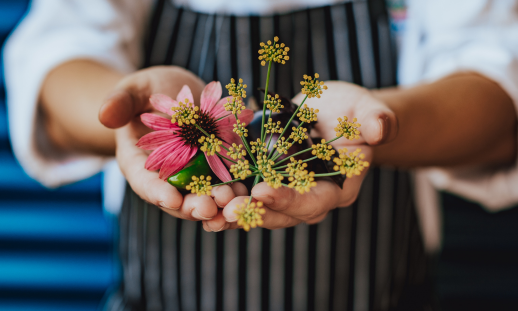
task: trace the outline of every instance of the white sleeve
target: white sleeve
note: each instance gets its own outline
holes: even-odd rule
[[[108,158],[83,154],[60,154],[49,144],[43,127],[42,116],[37,104],[41,85],[47,74],[58,65],[73,59],[87,59],[94,60],[124,73],[132,72],[138,68],[141,58],[142,35],[148,18],[151,0],[136,1],[128,0],[33,0],[29,12],[9,38],[5,46],[4,57],[10,136],[15,155],[27,173],[47,187],[54,187],[88,177],[100,171]]]
[[[403,45],[400,63],[399,80],[402,85],[409,85],[425,81],[434,81],[455,72],[466,71],[475,71],[498,83],[514,101],[515,107],[518,107],[518,1],[512,0],[453,0],[411,0],[409,4],[407,31]],[[430,180],[438,189],[450,191],[480,203],[490,210],[494,211],[518,204],[518,163],[510,167],[489,169],[485,168],[465,170],[455,169],[456,170],[435,169],[427,170]]]

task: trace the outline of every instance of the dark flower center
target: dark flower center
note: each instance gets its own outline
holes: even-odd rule
[[[193,124],[184,124],[180,133],[184,140],[186,145],[200,147],[199,139],[206,134],[201,131]],[[196,124],[209,134],[214,134],[218,137],[217,125],[216,121],[213,117],[206,113],[199,110],[195,113],[198,115],[198,119],[196,119]]]

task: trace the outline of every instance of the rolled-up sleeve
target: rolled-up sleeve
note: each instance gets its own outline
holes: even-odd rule
[[[123,73],[133,72],[140,64],[141,56],[142,36],[148,16],[151,1],[113,0],[33,0],[27,15],[8,39],[4,49],[4,57],[10,137],[15,155],[22,166],[29,175],[48,187],[54,187],[88,177],[98,172],[109,158],[84,154],[64,154],[54,150],[46,137],[42,120],[42,114],[38,107],[38,99],[41,86],[48,73],[59,65],[74,59],[89,59],[103,64]]]
[[[402,85],[411,85],[417,83],[434,81],[456,72],[469,71],[476,72],[489,78],[501,86],[513,100],[518,112],[518,1],[512,0],[431,0],[427,1],[412,0],[409,7],[407,32],[402,49],[399,71],[399,80]],[[498,210],[518,204],[518,164],[511,167],[468,169],[430,169],[425,171],[431,181],[438,189],[450,191],[480,203],[490,210]]]

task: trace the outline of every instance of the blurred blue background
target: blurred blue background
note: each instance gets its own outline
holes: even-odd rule
[[[88,179],[53,191],[45,189],[25,174],[13,156],[8,137],[8,129],[3,72],[2,63],[0,79],[0,311],[40,310],[96,310],[107,290],[115,284],[119,277],[119,268],[113,253],[113,238],[116,231],[115,221],[103,213],[102,206],[101,186],[102,176],[99,174]],[[9,34],[23,16],[28,8],[29,0],[0,0],[0,44],[2,45]]]

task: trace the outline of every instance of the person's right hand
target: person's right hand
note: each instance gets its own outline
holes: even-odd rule
[[[204,86],[204,82],[187,70],[172,66],[157,66],[138,71],[127,76],[118,83],[113,93],[105,102],[99,111],[99,121],[108,128],[116,129],[116,157],[122,172],[132,189],[144,200],[161,208],[166,212],[178,218],[193,220],[208,220],[214,218],[218,213],[218,206],[223,207],[237,195],[246,195],[246,188],[241,184],[227,185],[215,187],[212,192],[212,197],[189,194],[184,197],[177,189],[158,177],[158,172],[145,170],[145,164],[149,152],[135,146],[139,138],[151,131],[141,122],[140,115],[146,112],[158,113],[149,102],[151,94],[160,93],[175,98],[184,85],[188,85],[193,93],[195,103],[199,103],[199,98]],[[214,232],[220,228],[208,228]]]

